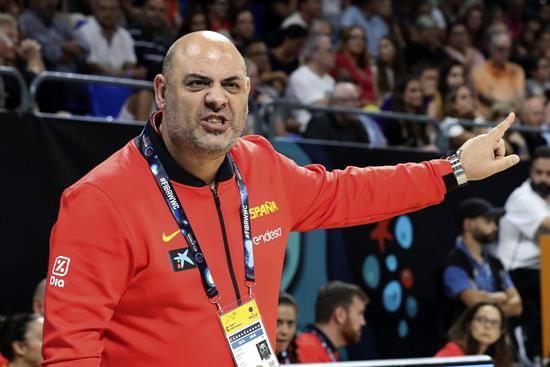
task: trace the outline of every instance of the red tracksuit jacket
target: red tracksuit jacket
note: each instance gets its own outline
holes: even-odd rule
[[[207,299],[197,267],[175,272],[169,251],[188,247],[177,226],[135,141],[132,141],[64,192],[57,222],[52,232],[50,249],[49,282],[46,292],[44,339],[44,366],[111,367],[162,366],[233,366],[232,358],[217,318],[216,308]],[[328,172],[320,165],[299,166],[273,149],[269,142],[259,136],[248,136],[239,140],[231,152],[248,188],[257,283],[254,291],[270,340],[275,341],[277,302],[286,243],[289,232],[356,225],[385,219],[441,202],[447,192],[443,177],[452,173],[451,166],[446,160],[435,160],[418,164],[402,164],[394,167],[350,168]],[[242,232],[239,212],[240,198],[231,167],[226,159],[218,175],[217,197],[209,187],[181,170],[169,156],[159,136],[152,141],[161,151],[161,157],[210,267],[224,307],[235,302],[238,296],[246,297]]]

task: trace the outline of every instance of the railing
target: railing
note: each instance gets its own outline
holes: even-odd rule
[[[481,355],[477,356],[452,357],[432,358],[420,358],[398,359],[379,360],[367,361],[340,362],[332,363],[299,364],[291,365],[291,366],[318,367],[398,367],[402,366],[413,367],[429,366],[438,367],[464,366],[479,367],[492,367],[494,365],[490,357],[485,355]]]
[[[23,78],[21,74],[15,67],[9,66],[0,66],[0,75],[6,75],[13,78],[17,81],[21,95],[20,96],[21,103],[20,108],[20,112],[30,112],[32,107],[32,103],[29,91]]]

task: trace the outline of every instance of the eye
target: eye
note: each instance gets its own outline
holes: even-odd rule
[[[238,93],[241,89],[241,87],[239,83],[237,82],[227,82],[223,84],[223,87],[231,93]]]
[[[203,80],[191,80],[185,85],[192,90],[198,90],[208,86],[209,83],[207,81]]]

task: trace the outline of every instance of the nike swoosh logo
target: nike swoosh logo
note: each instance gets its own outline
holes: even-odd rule
[[[168,235],[166,235],[163,231],[162,235],[162,239],[165,243],[169,242],[174,238],[180,233],[180,230],[178,230]]]

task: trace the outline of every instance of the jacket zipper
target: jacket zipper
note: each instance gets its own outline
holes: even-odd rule
[[[239,305],[241,304],[241,297],[232,262],[230,250],[227,235],[224,221],[221,209],[221,205],[217,190],[217,182],[214,187],[211,187],[211,191],[214,197],[215,202],[218,216],[222,232],[223,239],[226,258],[230,275],[235,293],[236,299]]]

